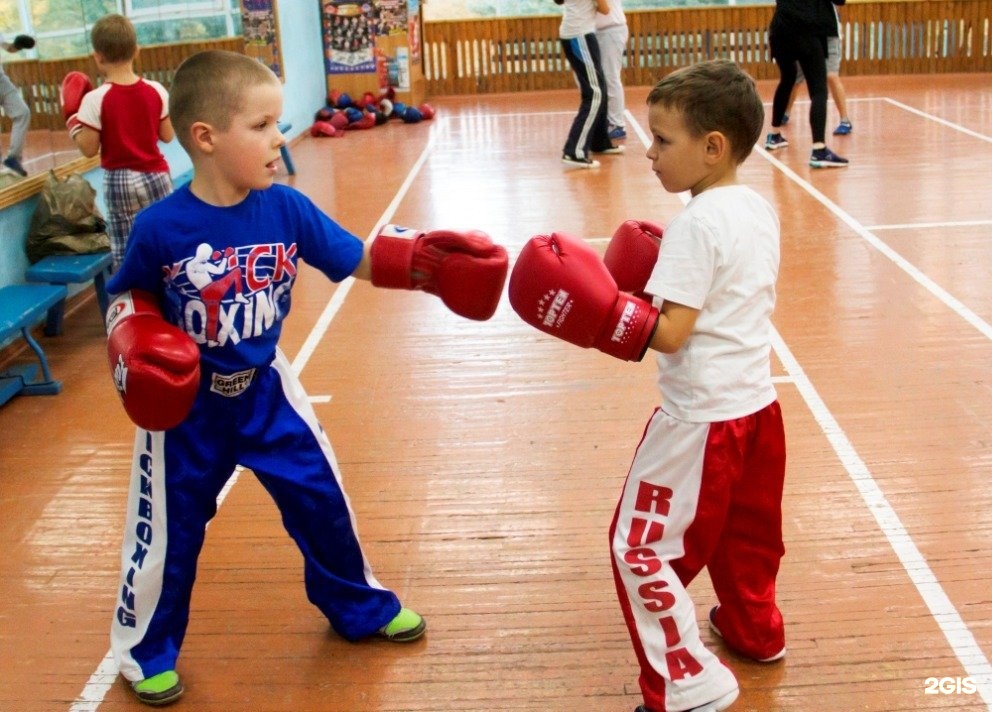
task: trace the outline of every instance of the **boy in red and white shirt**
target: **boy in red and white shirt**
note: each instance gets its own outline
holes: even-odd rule
[[[157,141],[171,142],[174,134],[168,111],[168,92],[160,83],[142,78],[134,72],[133,64],[138,52],[136,32],[132,23],[124,16],[112,14],[103,17],[95,23],[91,32],[94,59],[98,70],[106,79],[100,86],[84,94],[69,126],[74,142],[85,156],[101,155],[101,166],[104,170],[104,186],[114,270],[120,265],[134,218],[140,210],[172,192],[170,169]]]

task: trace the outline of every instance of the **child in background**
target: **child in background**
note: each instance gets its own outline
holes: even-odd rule
[[[20,89],[13,83],[0,66],[0,107],[11,122],[11,136],[6,157],[0,165],[6,170],[21,177],[27,177],[27,172],[21,163],[22,155],[31,117],[30,109],[24,100]],[[36,46],[34,38],[27,35],[16,35],[11,43],[0,33],[0,47],[11,54]]]
[[[168,93],[160,83],[142,78],[134,72],[134,61],[138,53],[137,37],[133,24],[124,16],[112,14],[98,19],[91,31],[93,55],[98,71],[106,80],[94,90],[86,77],[78,72],[72,73],[63,81],[62,108],[71,137],[84,156],[91,157],[100,153],[110,242],[114,270],[120,266],[134,219],[140,210],[170,193],[172,185],[169,167],[158,145],[158,141],[169,142],[175,135],[168,115]]]
[[[623,146],[614,146],[609,137],[607,114],[607,90],[596,32],[596,14],[608,14],[609,8],[607,0],[553,0],[564,7],[559,31],[560,43],[566,58],[570,65],[580,91],[580,106],[571,126],[562,151],[562,161],[566,166],[580,168],[599,168],[600,162],[591,157],[591,153],[608,154],[618,154],[623,152]]]
[[[839,73],[841,60],[841,28],[839,14],[834,6],[838,24],[838,36],[827,38],[826,72],[829,94],[834,101],[840,115],[840,121],[838,125],[833,131],[833,135],[848,135],[854,129],[847,110],[846,92]],[[798,95],[800,87],[805,81],[801,66],[797,66],[797,74],[796,83],[788,102],[785,113],[782,118],[782,125],[787,124],[795,101]]]
[[[625,122],[625,99],[622,78],[623,61],[627,42],[629,37],[629,31],[621,0],[609,0],[609,14],[596,13],[596,35],[600,50],[602,67],[608,96],[607,109],[607,118],[610,140],[617,141],[626,139]]]

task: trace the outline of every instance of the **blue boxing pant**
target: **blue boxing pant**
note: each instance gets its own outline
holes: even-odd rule
[[[272,365],[237,374],[204,374],[199,396],[189,417],[179,427],[163,432],[136,431],[122,559],[121,580],[111,634],[111,646],[122,675],[132,682],[174,669],[187,627],[192,588],[208,522],[216,513],[218,496],[237,464],[252,470],[278,505],[284,525],[303,553],[305,586],[309,599],[322,611],[338,634],[350,641],[372,634],[400,612],[399,599],[376,580],[358,542],[353,513],[343,487],[331,444],[322,429],[302,387],[282,353],[278,351]]]

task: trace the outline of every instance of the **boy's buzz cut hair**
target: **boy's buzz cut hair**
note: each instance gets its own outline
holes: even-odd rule
[[[138,48],[136,32],[134,26],[128,18],[118,14],[111,14],[101,17],[93,26],[90,33],[92,48],[102,56],[105,61],[114,64],[131,60],[135,57]]]
[[[697,137],[715,130],[726,136],[730,144],[731,152],[738,165],[744,162],[760,137],[764,122],[764,107],[753,78],[731,60],[709,60],[676,70],[657,83],[647,96],[647,105],[652,106],[658,104],[681,113],[690,132]]]
[[[209,50],[196,53],[183,61],[175,73],[172,85],[169,90],[169,109],[170,117],[180,143],[191,154],[191,126],[197,122],[205,122],[223,132],[230,127],[232,117],[243,109],[246,89],[268,83],[279,84],[279,80],[271,69],[256,60],[234,52],[218,50]]]

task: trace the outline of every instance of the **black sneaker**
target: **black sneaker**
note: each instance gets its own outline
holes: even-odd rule
[[[8,156],[2,163],[3,166],[11,171],[22,177],[26,177],[28,174],[18,159],[12,156]]]
[[[587,169],[597,168],[600,167],[599,161],[586,158],[579,158],[563,154],[562,159],[562,163],[568,166]]]
[[[814,149],[811,154],[809,165],[815,168],[830,168],[845,167],[849,164],[848,160],[837,155],[828,148],[825,147],[820,149]]]
[[[772,151],[789,146],[787,139],[780,134],[772,133],[768,133],[766,139],[764,147],[767,151]]]

